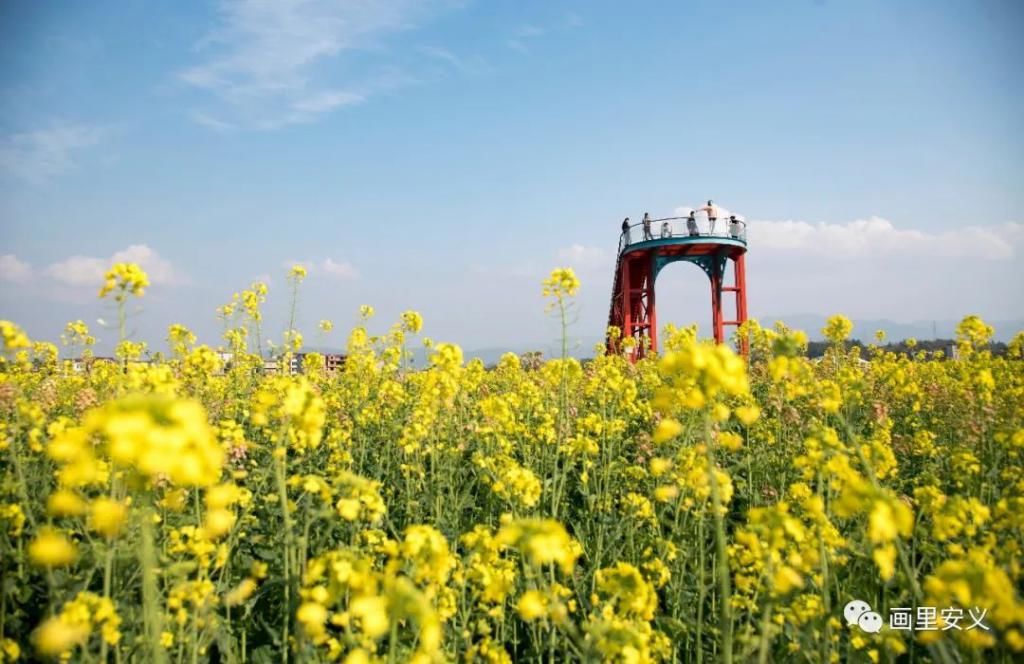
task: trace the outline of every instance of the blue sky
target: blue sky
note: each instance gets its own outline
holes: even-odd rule
[[[618,224],[624,216],[665,215],[709,197],[750,220],[750,309],[758,317],[844,312],[860,318],[947,319],[973,313],[1000,320],[1024,318],[1024,238],[1023,7],[1015,1],[645,3],[636,7],[614,2],[128,2],[63,3],[14,0],[0,7],[0,315],[23,324],[34,337],[56,339],[64,320],[110,316],[95,297],[99,267],[116,257],[140,260],[155,280],[132,324],[158,348],[167,324],[182,321],[216,344],[214,308],[256,278],[270,277],[270,331],[283,325],[285,264],[301,260],[313,267],[302,297],[300,320],[309,337],[321,317],[347,328],[362,302],[377,306],[381,327],[409,307],[424,312],[428,334],[472,347],[537,343],[555,334],[539,297],[539,282],[553,265],[572,264],[584,279],[576,335],[598,338],[606,316]],[[700,272],[678,264],[658,278],[660,319],[707,324],[707,287]]]

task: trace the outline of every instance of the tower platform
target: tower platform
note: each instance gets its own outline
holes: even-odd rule
[[[644,233],[643,222],[632,225],[620,235],[609,314],[608,325],[621,329],[621,341],[632,337],[636,342],[628,352],[634,361],[658,349],[655,281],[660,271],[670,263],[684,261],[696,264],[708,277],[711,285],[712,327],[716,343],[725,343],[725,327],[737,327],[747,320],[745,276],[745,255],[747,250],[746,225],[741,220],[732,225],[728,219],[719,219],[713,228],[705,218],[693,223],[683,216],[651,220],[649,235]],[[723,309],[723,295],[733,294],[735,303],[735,315],[728,319]],[[731,261],[733,265],[733,284],[726,286],[727,265]],[[607,341],[609,352],[618,352],[616,341],[609,335]],[[746,340],[741,340],[740,351],[747,353]]]

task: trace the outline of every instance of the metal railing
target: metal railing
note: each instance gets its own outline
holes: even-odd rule
[[[728,218],[717,218],[713,225],[706,215],[696,215],[692,221],[689,217],[672,217],[650,220],[649,236],[644,230],[642,221],[629,226],[629,230],[620,233],[618,254],[629,246],[653,240],[676,238],[682,239],[707,237],[732,239],[746,244],[747,229],[745,220],[737,219],[733,221]]]

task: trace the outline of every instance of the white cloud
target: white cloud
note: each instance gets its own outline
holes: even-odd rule
[[[320,266],[324,273],[339,279],[350,280],[358,278],[359,274],[355,267],[347,261],[338,263],[329,258],[323,261]]]
[[[32,131],[12,134],[0,139],[0,171],[33,182],[40,182],[70,170],[76,166],[76,154],[99,143],[104,131],[97,127],[78,124],[66,124]]]
[[[156,251],[145,245],[132,245],[127,248],[114,254],[111,258],[111,262],[132,262],[137,263],[148,273],[151,283],[162,284],[182,283],[183,279],[174,269],[169,261],[159,256]]]
[[[417,50],[422,54],[444,63],[461,72],[467,74],[476,74],[487,70],[488,66],[485,60],[479,56],[473,56],[463,57],[447,49],[436,46],[422,46]]]
[[[559,261],[577,269],[589,269],[606,267],[611,269],[612,261],[612,253],[602,248],[576,244],[558,250],[558,257]]]
[[[116,252],[109,258],[102,258],[77,255],[49,265],[44,272],[49,277],[65,285],[80,287],[100,287],[106,270],[114,263],[121,262],[131,262],[138,263],[148,275],[152,284],[167,284],[182,283],[183,279],[176,271],[169,261],[161,257],[152,249],[145,244],[130,246],[123,250]]]
[[[541,36],[545,34],[545,29],[535,25],[526,24],[520,27],[515,33],[515,37],[520,38],[533,38]]]
[[[933,232],[898,228],[889,220],[875,216],[866,219],[839,224],[796,221],[750,221],[748,234],[751,250],[810,251],[831,254],[837,261],[877,254],[889,255],[908,254],[938,257],[956,257],[983,256],[989,259],[1003,260],[1014,257],[1024,243],[1024,225],[1011,223],[995,226],[968,226],[953,230]]]
[[[906,228],[876,216],[843,223],[750,220],[748,232],[749,248],[747,273],[750,292],[750,310],[753,315],[824,314],[839,311],[860,319],[889,318],[902,321],[913,320],[957,319],[971,312],[993,319],[1012,319],[1021,315],[1019,293],[1024,276],[1019,259],[1024,248],[1024,224],[1013,223],[985,226],[965,226],[947,230]]]
[[[838,223],[762,220],[749,221],[749,241],[746,265],[749,313],[755,317],[772,317],[806,313],[825,315],[841,312],[860,320],[889,319],[897,321],[958,319],[971,312],[996,321],[1024,318],[1020,294],[1024,281],[1024,224],[976,225],[950,229],[921,228],[916,230],[877,217]],[[581,238],[578,244],[566,246],[556,253],[560,264],[574,265],[586,287],[579,297],[582,329],[601,329],[608,305],[614,261],[614,246]],[[669,265],[658,277],[658,320],[678,324],[701,323],[705,330],[710,321],[707,277],[696,267],[681,263]],[[674,214],[685,215],[690,209],[681,207]],[[725,305],[734,306],[731,297]]]
[[[359,277],[358,270],[348,261],[337,262],[329,257],[321,261],[305,260],[295,260],[285,261],[282,265],[286,270],[290,270],[293,265],[301,265],[311,274],[322,273],[331,278],[346,280],[353,280]]]
[[[193,111],[188,116],[196,123],[219,132],[225,132],[230,131],[236,128],[233,124],[224,121],[200,111]]]
[[[529,261],[510,265],[480,264],[473,264],[469,266],[469,270],[475,275],[495,279],[501,278],[502,279],[510,278],[519,280],[524,279],[530,279],[538,282],[546,276],[543,270],[533,263]]]
[[[227,114],[231,119],[217,118],[216,122],[267,129],[314,120],[341,107],[360,102],[379,87],[375,81],[360,80],[358,76],[342,85],[339,81],[337,59],[346,52],[371,48],[383,36],[413,27],[416,21],[437,6],[446,3],[411,0],[376,0],[372,2],[337,2],[329,0],[221,0],[219,25],[197,48],[207,56],[205,61],[179,73],[180,79],[193,87],[212,92],[221,103],[221,115]],[[204,125],[211,116],[205,113],[192,116]]]
[[[16,283],[24,283],[30,280],[33,272],[30,264],[26,262],[22,261],[12,254],[0,255],[0,281]]]
[[[366,100],[362,95],[340,90],[326,90],[300,99],[292,103],[291,108],[299,113],[320,114],[342,106],[356,104]]]
[[[46,268],[45,274],[55,280],[67,285],[76,286],[98,286],[102,283],[104,271],[110,266],[111,262],[100,258],[81,256],[73,256],[62,261],[54,263]]]
[[[512,37],[506,40],[507,46],[525,55],[529,55],[531,52],[527,42],[545,35],[546,30],[539,26],[527,24],[521,26],[514,31]]]
[[[423,46],[418,50],[423,54],[436,59],[444,61],[452,66],[460,69],[464,66],[461,59],[449,50],[435,46]]]
[[[521,40],[513,39],[508,39],[506,43],[510,49],[511,48],[525,55],[530,54],[530,50]]]
[[[543,38],[557,38],[557,33],[563,33],[567,30],[575,30],[584,24],[581,16],[573,12],[566,12],[560,21],[550,21],[547,25],[527,24],[520,24],[504,42],[508,47],[525,55],[531,55],[530,45],[537,42]]]

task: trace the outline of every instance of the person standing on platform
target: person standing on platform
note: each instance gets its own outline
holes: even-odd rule
[[[691,211],[688,216],[686,222],[687,229],[689,236],[694,237],[699,236],[699,232],[697,224],[695,217],[695,212]]]
[[[741,226],[743,222],[737,219],[735,215],[731,215],[729,221],[729,230],[730,236],[734,239],[739,239],[741,231]]]
[[[622,232],[624,243],[624,245],[629,245],[631,241],[630,236],[630,230],[629,217],[626,217],[622,223]]]
[[[643,232],[644,240],[654,240],[651,230],[651,220],[649,216],[649,213],[645,212],[642,222],[643,226]]]
[[[715,231],[715,227],[718,214],[717,206],[714,205],[712,200],[708,200],[706,205],[700,209],[706,212],[709,222],[709,234],[713,235]]]

